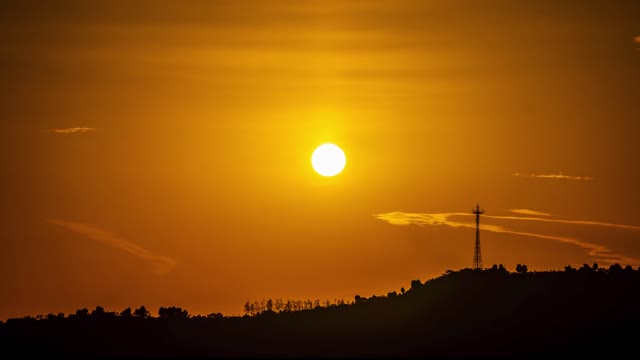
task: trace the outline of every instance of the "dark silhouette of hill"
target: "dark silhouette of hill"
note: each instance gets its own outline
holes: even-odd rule
[[[568,267],[563,271],[528,272],[526,266],[518,265],[516,272],[510,272],[501,265],[490,269],[450,271],[425,283],[415,279],[407,291],[368,298],[357,296],[353,303],[342,303],[300,311],[282,310],[274,312],[273,304],[252,316],[225,317],[218,313],[207,316],[190,316],[187,311],[176,307],[160,308],[156,318],[145,308],[127,309],[118,314],[99,307],[90,312],[85,308],[67,316],[63,314],[10,319],[0,325],[0,347],[5,354],[78,357],[192,357],[462,357],[599,356],[611,357],[637,353],[640,330],[640,270],[615,264],[606,269],[586,265],[578,269]]]

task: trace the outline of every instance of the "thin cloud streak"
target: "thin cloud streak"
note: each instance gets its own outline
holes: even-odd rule
[[[153,267],[153,272],[159,275],[163,275],[171,271],[176,266],[176,261],[169,257],[157,255],[142,247],[127,240],[120,238],[109,232],[86,224],[56,220],[47,218],[47,222],[60,226],[70,231],[84,235],[90,239],[97,241],[114,248],[122,250],[141,259],[149,262]]]
[[[639,264],[640,260],[615,253],[606,246],[589,243],[570,237],[515,231],[501,226],[481,224],[479,229],[492,232],[511,234],[557,241],[577,246],[584,250],[597,261],[610,264],[618,262],[630,264]],[[464,213],[438,213],[434,214],[416,213],[392,212],[390,213],[373,215],[378,219],[389,222],[394,225],[416,225],[420,226],[431,225],[435,226],[442,225],[453,227],[458,227],[475,228],[475,223],[471,222],[462,222],[449,219],[454,216],[473,216],[472,214]],[[517,220],[525,220],[551,222],[566,224],[583,225],[594,225],[628,229],[631,230],[640,230],[640,227],[627,225],[613,224],[601,222],[564,220],[541,218],[527,218],[512,216],[483,216],[496,219]]]
[[[547,218],[527,217],[503,216],[483,215],[484,217],[498,219],[512,220],[535,221],[557,223],[561,224],[584,225],[599,226],[631,230],[640,230],[640,226],[637,226],[604,222],[592,221],[574,220],[552,219]]]
[[[640,260],[631,258],[620,254],[615,253],[610,249],[605,246],[584,242],[574,238],[560,236],[539,234],[535,233],[513,231],[504,229],[504,231],[495,231],[498,232],[533,237],[557,241],[574,245],[579,247],[587,251],[588,255],[603,263],[612,263],[619,262],[627,264],[631,263],[636,265]]]
[[[541,216],[551,216],[551,214],[538,211],[536,211],[528,209],[508,209],[507,211],[518,214],[528,215]]]
[[[517,173],[517,172],[512,175],[514,176],[518,176],[532,178],[537,178],[558,179],[575,180],[590,181],[595,179],[593,177],[585,176],[576,176],[564,175],[563,173],[553,174],[525,174]]]
[[[73,127],[69,128],[53,129],[49,130],[49,132],[57,134],[72,134],[83,133],[92,132],[97,130],[96,128],[88,127]]]

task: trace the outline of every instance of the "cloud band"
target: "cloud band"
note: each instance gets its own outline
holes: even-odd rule
[[[612,264],[618,262],[630,264],[640,264],[640,260],[620,254],[614,252],[609,248],[603,245],[594,244],[570,237],[515,231],[501,226],[495,225],[481,224],[480,228],[486,231],[511,234],[552,240],[570,244],[577,246],[584,250],[596,261],[608,264]],[[394,225],[410,225],[427,226],[425,225],[475,228],[475,222],[465,222],[452,220],[451,217],[458,216],[464,216],[468,217],[474,215],[466,213],[436,213],[432,214],[420,213],[391,212],[382,214],[375,214],[374,217]],[[528,217],[506,216],[498,216],[482,215],[489,218],[509,220],[528,221],[538,221],[565,224],[600,226],[609,227],[629,230],[640,231],[640,227],[636,226],[593,221],[567,220],[544,218]]]
[[[57,134],[72,134],[83,133],[92,132],[97,130],[96,128],[88,127],[70,127],[72,128],[67,128],[55,129],[49,130],[49,132]]]

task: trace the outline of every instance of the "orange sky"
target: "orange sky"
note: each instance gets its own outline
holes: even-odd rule
[[[194,313],[240,314],[245,301],[266,298],[353,299],[354,295],[368,296],[407,287],[412,279],[425,279],[472,265],[474,232],[470,212],[477,202],[487,211],[481,236],[484,266],[502,263],[512,270],[521,262],[538,271],[585,263],[640,265],[640,172],[637,168],[640,91],[640,7],[636,1],[374,1],[77,1],[5,1],[0,12],[0,115],[1,185],[0,318],[63,312],[99,305],[114,311],[145,305],[155,313],[160,306],[180,306]],[[331,179],[318,176],[310,166],[311,151],[324,141],[339,144],[348,156],[345,172]]]

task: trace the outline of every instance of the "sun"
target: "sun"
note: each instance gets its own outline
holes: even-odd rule
[[[319,146],[313,153],[311,159],[312,166],[317,173],[323,176],[328,177],[335,176],[342,172],[346,164],[346,157],[341,148],[334,144],[326,143]]]

